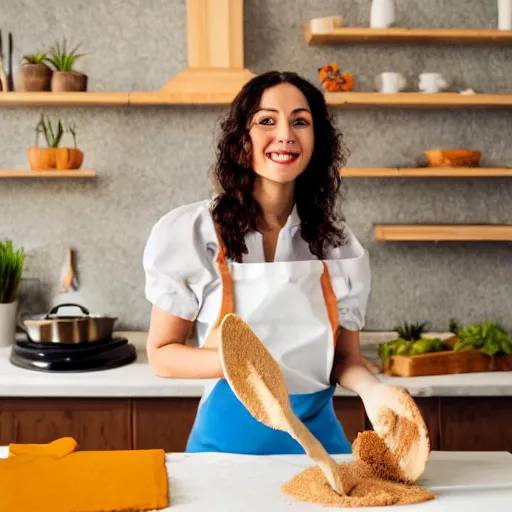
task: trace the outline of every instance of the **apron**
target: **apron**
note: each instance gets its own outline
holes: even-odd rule
[[[216,262],[222,285],[222,300],[217,325],[227,313],[235,313],[249,325],[280,366],[289,392],[291,405],[294,412],[330,454],[352,453],[351,446],[335,414],[332,401],[335,388],[330,382],[338,323],[337,300],[331,284],[327,262],[318,260],[262,263],[235,263],[226,261],[224,249],[219,237],[219,250]],[[203,394],[185,452],[217,452],[258,455],[285,454],[305,454],[303,447],[287,433],[275,430],[257,421],[233,393],[226,379],[221,379]]]

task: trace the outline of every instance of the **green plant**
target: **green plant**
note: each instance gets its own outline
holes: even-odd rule
[[[23,55],[23,59],[22,63],[27,64],[43,64],[46,62],[47,58],[48,51],[43,51],[45,52],[39,52],[39,53]]]
[[[54,129],[51,121],[42,114],[41,113],[41,117],[36,127],[36,134],[43,133],[47,143],[48,147],[55,148],[59,147],[60,142],[64,133],[64,129],[61,120],[59,119]]]
[[[66,41],[64,38],[62,45],[58,42],[53,46],[52,46],[48,52],[49,56],[45,59],[54,66],[55,70],[68,72],[73,71],[73,68],[77,60],[86,54],[77,53],[80,46],[79,44],[69,51],[66,50]]]
[[[410,341],[415,341],[420,339],[423,332],[425,332],[428,323],[410,323],[404,322],[404,323],[394,328],[398,333],[399,338]]]
[[[77,147],[76,140],[76,128],[74,124],[70,124],[67,130],[72,136],[75,149]]]
[[[508,355],[512,355],[512,337],[508,335],[506,331],[498,324],[490,322],[485,322],[482,324],[475,324],[463,329],[458,332],[458,339],[454,346],[454,351],[464,351],[476,349],[485,354],[492,356],[498,353],[503,353]]]
[[[11,239],[4,242],[0,242],[0,303],[11,303],[16,300],[18,290],[21,280],[24,262],[24,248],[14,250]]]
[[[449,332],[450,332],[455,335],[457,335],[461,328],[460,324],[458,323],[456,319],[452,318],[450,318],[449,323]]]

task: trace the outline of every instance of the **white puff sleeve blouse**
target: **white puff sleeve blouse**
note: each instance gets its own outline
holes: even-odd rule
[[[216,265],[218,246],[216,233],[209,209],[210,201],[202,201],[177,208],[162,217],[153,227],[144,250],[143,263],[146,278],[145,295],[151,303],[161,309],[184,319],[198,322],[199,344],[204,339],[210,326],[216,319],[220,309],[222,293],[220,277]],[[333,289],[337,298],[340,325],[349,330],[360,330],[364,327],[367,303],[371,285],[369,257],[367,252],[360,244],[348,226],[345,226],[346,243],[341,247],[331,249],[326,256]],[[280,235],[274,261],[295,261],[317,259],[310,252],[307,244],[300,235],[300,220],[294,208]],[[243,263],[265,262],[261,233],[251,233],[245,238],[249,253],[243,256]]]

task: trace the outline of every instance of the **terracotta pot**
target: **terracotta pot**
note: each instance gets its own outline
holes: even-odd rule
[[[52,92],[60,92],[83,91],[87,91],[87,75],[79,72],[74,72],[54,71],[52,76],[51,87]]]
[[[47,170],[56,168],[56,148],[42,148],[38,146],[33,146],[28,149],[28,158],[31,169],[35,171],[40,170]]]
[[[56,165],[57,169],[62,170],[66,170],[79,169],[82,164],[83,160],[83,153],[81,150],[74,148],[55,148],[56,161]]]
[[[32,92],[41,91],[51,91],[51,83],[53,71],[49,67],[44,64],[27,64],[18,69],[18,83],[16,89],[20,91]]]

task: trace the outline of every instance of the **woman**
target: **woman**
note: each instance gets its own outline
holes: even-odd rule
[[[212,451],[252,454],[304,453],[301,447],[286,433],[275,431],[257,422],[236,398],[224,378],[218,352],[219,322],[226,313],[234,312],[247,322],[276,359],[285,377],[294,411],[330,453],[351,453],[351,447],[334,412],[332,402],[336,382],[361,396],[370,420],[375,423],[379,405],[396,402],[396,389],[381,384],[366,368],[360,355],[359,332],[363,325],[370,284],[369,257],[347,225],[340,221],[335,210],[341,181],[339,171],[345,160],[341,138],[330,119],[322,92],[296,74],[271,71],[251,79],[233,101],[227,120],[223,121],[214,178],[220,193],[212,200],[179,207],[161,218],[152,230],[144,254],[147,299],[153,304],[147,348],[149,361],[155,374],[164,378],[219,378],[203,396],[187,448],[189,452]],[[199,348],[185,345],[192,327],[196,326]]]

